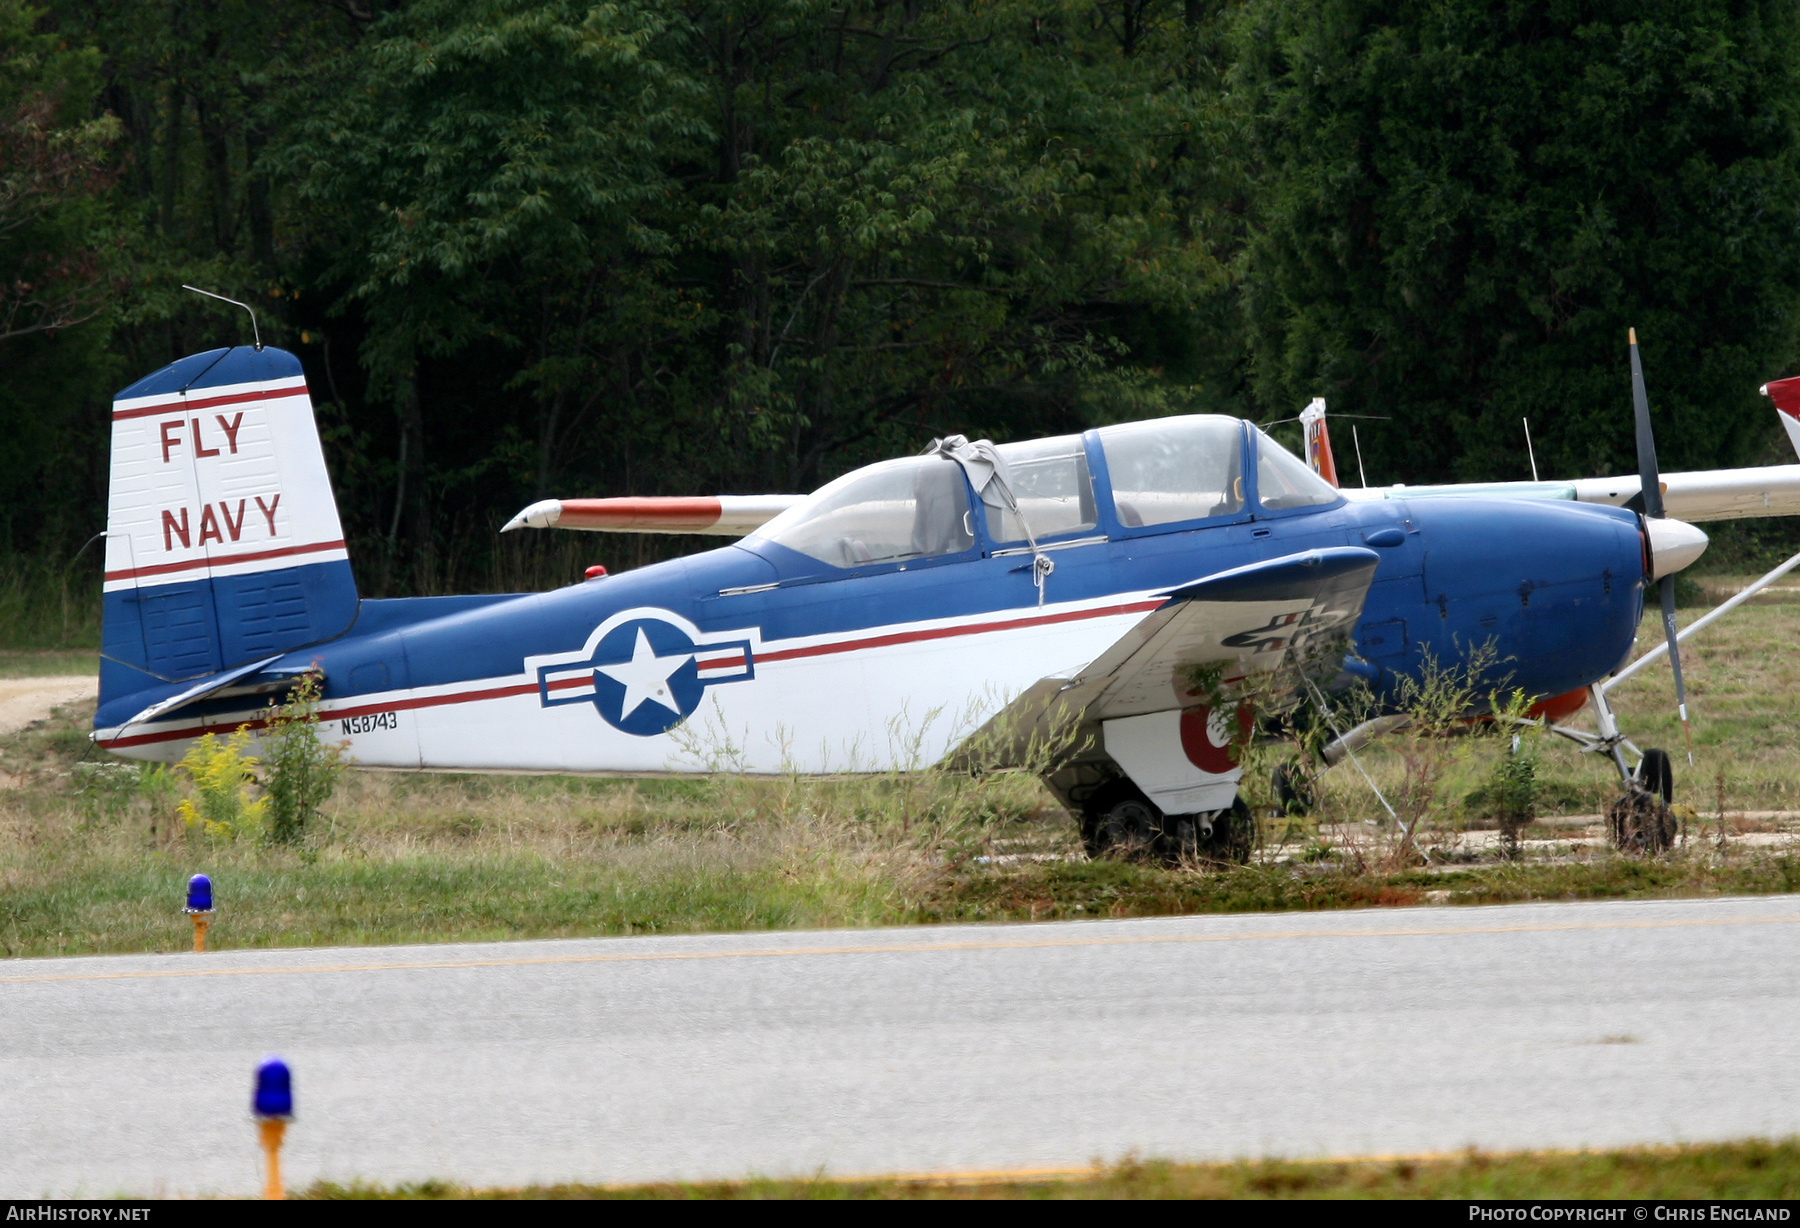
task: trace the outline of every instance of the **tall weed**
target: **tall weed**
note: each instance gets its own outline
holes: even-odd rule
[[[269,839],[275,843],[297,843],[303,838],[308,823],[334,792],[346,766],[343,758],[348,742],[328,744],[319,739],[320,675],[308,672],[283,705],[271,703],[262,742]]]
[[[177,767],[189,788],[177,808],[177,816],[188,830],[216,839],[231,840],[262,833],[268,804],[265,798],[253,796],[258,759],[249,753],[251,734],[241,727],[222,742],[214,733],[205,734],[192,745]]]

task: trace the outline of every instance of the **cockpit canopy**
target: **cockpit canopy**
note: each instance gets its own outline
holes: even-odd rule
[[[758,529],[753,537],[768,540],[838,568],[963,552],[973,547],[975,539],[969,512],[966,484],[959,465],[945,457],[910,457],[878,463],[842,476]]]
[[[882,462],[843,475],[755,531],[753,539],[772,542],[838,568],[964,553],[977,543],[968,486],[961,467],[947,456],[931,455]],[[1102,427],[1096,433],[1112,489],[1113,513],[1120,527],[1133,529],[1234,515],[1246,510],[1242,422],[1225,416],[1195,415]],[[1095,485],[1083,436],[1070,435],[1001,445],[997,449],[1018,508],[980,503],[987,539],[997,546],[1094,532],[1099,526]],[[1257,498],[1265,510],[1286,510],[1335,503],[1340,494],[1266,434],[1256,431]]]
[[[1242,510],[1245,500],[1241,456],[1242,426],[1237,420],[1221,416],[1199,415],[1110,426],[1098,431],[1112,485],[1115,512],[1122,527],[1134,528],[1233,514]]]

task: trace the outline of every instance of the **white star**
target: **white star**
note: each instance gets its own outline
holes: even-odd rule
[[[598,671],[623,684],[626,690],[619,718],[622,722],[645,702],[655,702],[680,715],[680,708],[667,687],[669,678],[694,656],[691,652],[668,657],[657,657],[649,643],[643,629],[639,626],[631,660],[614,665],[596,667]]]

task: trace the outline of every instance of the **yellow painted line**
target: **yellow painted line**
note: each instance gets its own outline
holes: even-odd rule
[[[748,1186],[763,1180],[772,1182],[801,1181],[841,1184],[873,1184],[886,1183],[946,1185],[971,1185],[1012,1182],[1097,1181],[1107,1178],[1127,1161],[1060,1167],[849,1174],[818,1173],[809,1177],[614,1183],[596,1187],[611,1190],[629,1190],[671,1185],[709,1185]],[[1617,1147],[1591,1148],[1541,1148],[1516,1151],[1487,1151],[1473,1148],[1453,1151],[1316,1156],[1246,1157],[1234,1160],[1172,1160],[1162,1157],[1154,1162],[1180,1169],[1222,1169],[1278,1163],[1315,1167],[1336,1166],[1366,1166],[1404,1163],[1427,1164],[1460,1163],[1476,1158],[1492,1162],[1518,1157],[1567,1157],[1625,1152],[1656,1155],[1678,1155],[1690,1144],[1630,1144]]]
[[[886,1182],[943,1185],[969,1185],[1018,1181],[1037,1182],[1060,1180],[1091,1180],[1104,1177],[1109,1170],[1106,1166],[1089,1166],[1079,1167],[1027,1168],[1004,1170],[985,1170],[869,1174],[840,1176],[827,1174],[812,1179],[841,1184],[869,1184]],[[629,1185],[612,1188],[634,1188]],[[729,1184],[746,1184],[740,1181]]]
[[[1224,1169],[1273,1163],[1286,1163],[1311,1167],[1462,1163],[1476,1157],[1491,1162],[1517,1157],[1568,1157],[1619,1152],[1660,1155],[1678,1155],[1685,1147],[1680,1144],[1647,1144],[1600,1148],[1543,1148],[1520,1151],[1492,1151],[1472,1150],[1314,1157],[1271,1156],[1224,1160],[1190,1161],[1159,1159],[1155,1162],[1180,1169]],[[813,1180],[845,1184],[904,1183],[946,1185],[971,1185],[1008,1182],[1089,1181],[1104,1180],[1124,1162],[1076,1167],[841,1175],[823,1174]],[[642,1188],[641,1184],[607,1186],[612,1189]],[[749,1181],[731,1181],[724,1184],[745,1185]]]
[[[1131,935],[1003,940],[981,940],[780,948],[753,948],[730,951],[597,954],[440,961],[351,963],[309,966],[219,969],[194,968],[115,972],[71,973],[0,977],[0,984],[70,981],[253,976],[389,971],[445,970],[501,967],[832,956],[837,955],[896,954],[1026,949],[1057,949],[1117,946],[1182,945],[1323,938],[1419,937],[1690,928],[1717,928],[1800,923],[1800,916],[1765,916],[1730,919],[1691,919],[1437,928],[1329,929],[1269,931],[1214,935]]]

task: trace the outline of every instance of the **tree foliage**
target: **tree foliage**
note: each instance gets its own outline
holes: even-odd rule
[[[1335,409],[1389,417],[1392,426],[1362,432],[1379,450],[1379,481],[1526,477],[1520,419],[1528,416],[1549,471],[1569,476],[1634,470],[1626,402],[1626,328],[1639,330],[1664,456],[1690,467],[1740,464],[1765,434],[1769,412],[1755,391],[1793,359],[1793,288],[1800,279],[1800,178],[1796,164],[1800,15],[1791,6],[1731,0],[1508,0],[1250,0],[1235,32],[1234,82],[1260,172],[1242,291],[1261,404],[1272,406],[1326,394]]]
[[[243,318],[178,290],[184,280],[257,303],[264,334],[306,362],[363,588],[386,593],[535,579],[493,528],[537,496],[794,490],[950,431],[1009,438],[1193,408],[1280,420],[1316,394],[1338,411],[1383,417],[1360,431],[1378,480],[1520,476],[1517,419],[1527,415],[1550,471],[1602,472],[1629,464],[1622,330],[1640,329],[1666,466],[1741,461],[1766,433],[1756,387],[1792,362],[1797,213],[1795,15],[1777,5],[1721,0],[1483,5],[1471,0],[682,0],[40,0],[0,0],[0,219],[39,209],[0,240],[0,270],[31,333],[0,340],[0,425],[37,441],[0,465],[13,541],[71,548],[103,515],[107,393],[188,351],[241,338]]]

